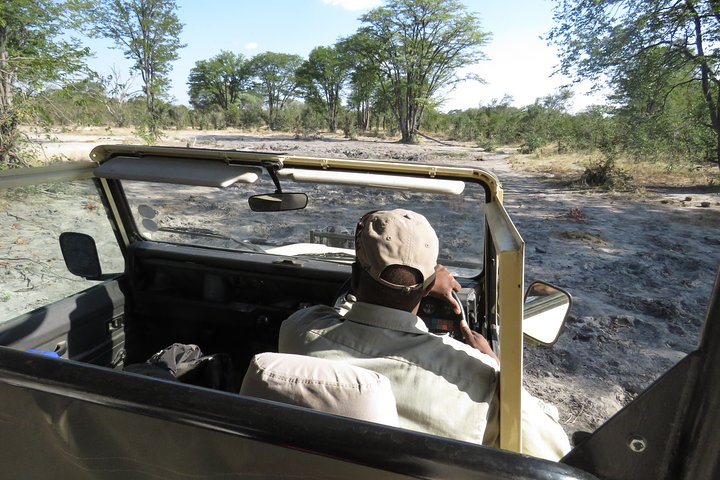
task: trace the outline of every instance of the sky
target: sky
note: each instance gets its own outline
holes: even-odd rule
[[[190,71],[198,60],[207,60],[225,50],[241,54],[247,58],[266,51],[297,54],[306,59],[313,47],[333,45],[339,39],[353,34],[361,25],[359,17],[373,8],[381,5],[381,0],[177,0],[179,20],[184,25],[180,40],[187,46],[179,51],[179,59],[173,63],[170,93],[176,103],[188,104],[187,79]],[[484,84],[473,81],[463,82],[452,91],[444,92],[440,110],[476,108],[508,95],[513,98],[513,105],[520,107],[534,103],[536,99],[555,93],[562,86],[570,83],[570,79],[552,74],[558,63],[555,47],[548,46],[542,38],[553,26],[551,0],[461,0],[471,12],[480,16],[482,30],[491,34],[490,40],[482,49],[488,59],[466,69],[486,80]],[[89,65],[100,74],[107,75],[115,69],[126,82],[130,77],[129,68],[131,64],[108,40],[87,40],[87,45],[96,53]],[[593,103],[601,103],[598,98],[585,96],[586,86],[572,88],[576,92],[570,110],[579,111]],[[140,81],[137,77],[133,83],[139,89]]]

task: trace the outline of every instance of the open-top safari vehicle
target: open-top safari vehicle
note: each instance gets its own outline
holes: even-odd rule
[[[30,310],[0,323],[0,455],[4,470],[16,478],[232,478],[254,477],[343,478],[656,478],[710,478],[717,473],[718,438],[700,419],[717,426],[718,368],[717,291],[702,346],[613,419],[586,438],[559,463],[521,456],[520,426],[523,337],[550,346],[557,337],[570,305],[569,294],[540,282],[524,287],[524,244],[502,204],[502,189],[496,176],[479,168],[301,157],[283,154],[202,149],[119,145],[98,147],[91,152],[91,161],[7,172],[0,177],[4,206],[49,209],[51,224],[40,230],[60,240],[40,247],[47,257],[43,261],[45,283],[56,295],[35,298]],[[295,310],[316,304],[335,305],[345,292],[353,256],[353,224],[364,212],[378,208],[407,208],[425,215],[440,235],[441,260],[464,286],[458,296],[469,324],[489,339],[500,358],[500,450],[238,394],[237,387],[255,353],[276,351],[279,326]],[[170,344],[197,344],[204,354],[202,367],[182,378],[166,380],[127,371]],[[457,336],[458,318],[444,302],[427,296],[419,313],[432,332]],[[78,278],[66,292],[55,285],[62,260]],[[22,223],[8,213],[14,223],[6,228],[23,229]],[[708,464],[699,454],[713,454]],[[55,210],[51,203],[66,202]]]

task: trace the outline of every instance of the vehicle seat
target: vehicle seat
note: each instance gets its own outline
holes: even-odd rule
[[[340,362],[301,355],[274,353],[261,353],[253,357],[242,383],[240,394],[289,404],[392,426],[398,426],[396,402],[388,379],[384,376],[366,369]]]

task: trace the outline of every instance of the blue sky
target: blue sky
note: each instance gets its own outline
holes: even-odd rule
[[[187,104],[187,78],[196,61],[208,59],[225,50],[251,57],[265,51],[291,53],[306,57],[314,47],[332,45],[339,39],[355,32],[362,23],[357,19],[372,8],[381,4],[381,0],[178,0],[178,15],[184,26],[180,41],[188,45],[179,52],[181,58],[173,64],[171,94],[177,102]],[[485,78],[486,84],[467,82],[446,93],[442,110],[473,108],[508,94],[514,98],[516,107],[534,103],[536,98],[556,92],[568,79],[550,75],[557,64],[556,52],[540,38],[552,27],[552,2],[548,0],[462,0],[469,10],[479,15],[484,30],[493,34],[484,51],[489,59],[467,69]],[[130,64],[110,42],[94,40],[87,43],[97,56],[90,63],[95,70],[107,76],[114,66],[125,81],[129,78],[128,68]],[[573,110],[578,110],[592,102],[577,89]]]

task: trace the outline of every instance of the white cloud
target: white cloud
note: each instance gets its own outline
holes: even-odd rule
[[[441,107],[443,111],[472,108],[488,104],[494,100],[499,100],[506,94],[512,97],[514,106],[521,107],[534,103],[536,99],[558,92],[561,87],[570,83],[569,79],[560,75],[553,75],[554,68],[559,64],[556,49],[548,46],[539,38],[515,32],[496,39],[490,45],[483,49],[490,59],[466,68],[460,73],[475,73],[487,81],[484,85],[473,81],[460,83],[454,90],[445,94],[445,101]],[[579,85],[572,85],[571,89],[575,92],[570,110],[579,111],[591,104],[603,103],[599,95],[585,96],[591,86],[584,83]]]
[[[362,10],[372,8],[377,6],[382,2],[379,0],[322,0],[324,5],[338,6],[347,10],[353,11],[356,10]]]
[[[244,45],[244,48],[248,50],[256,50],[258,47],[258,43],[254,42],[249,42]]]

